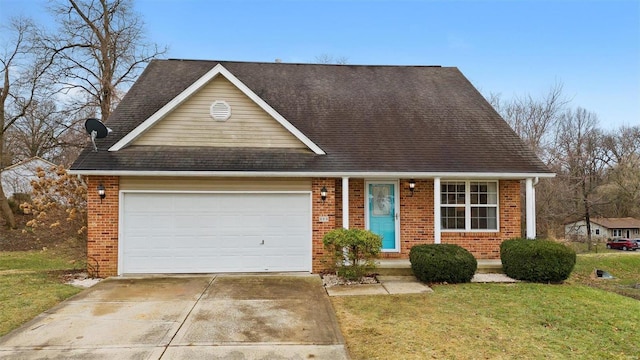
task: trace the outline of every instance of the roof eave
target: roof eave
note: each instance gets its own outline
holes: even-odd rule
[[[263,178],[270,177],[323,177],[384,178],[404,178],[427,179],[437,178],[458,179],[516,179],[539,178],[552,178],[557,175],[553,173],[521,172],[402,172],[364,171],[332,171],[328,172],[316,171],[200,171],[155,171],[151,170],[147,171],[133,170],[85,170],[73,169],[68,172],[75,175],[94,176],[135,176],[158,177],[259,177]]]

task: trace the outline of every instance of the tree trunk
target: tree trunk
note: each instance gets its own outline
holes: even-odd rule
[[[15,218],[11,209],[9,205],[8,200],[5,195],[4,190],[0,182],[0,205],[2,216],[6,222],[7,227],[11,229],[16,229],[16,225]]]
[[[586,182],[583,178],[582,188],[583,186],[583,196],[585,215],[585,219],[587,235],[588,250],[591,251],[592,247],[592,236],[591,232],[590,213],[590,206],[588,200],[588,195],[586,192]]]
[[[5,70],[5,76],[3,85],[3,89],[0,89],[0,179],[4,166],[3,160],[4,155],[5,137],[5,103],[9,89],[8,70]],[[6,197],[1,181],[0,182],[0,211],[5,221],[8,228],[15,229],[16,225],[15,218]]]

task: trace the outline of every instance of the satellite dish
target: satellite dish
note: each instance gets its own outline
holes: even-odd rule
[[[87,132],[91,137],[92,144],[96,153],[98,151],[97,147],[95,143],[95,139],[105,138],[112,130],[105,126],[100,120],[94,118],[90,118],[85,121],[85,128]]]

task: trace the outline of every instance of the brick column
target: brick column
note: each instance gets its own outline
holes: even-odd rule
[[[118,256],[118,227],[119,205],[119,177],[115,176],[89,176],[87,180],[88,239],[87,248],[87,267],[91,275],[102,277],[114,276],[117,275]],[[101,200],[96,189],[101,183],[105,189],[105,198]]]
[[[316,273],[321,272],[327,268],[325,261],[327,260],[323,242],[323,238],[326,233],[336,228],[336,196],[341,196],[341,194],[336,194],[336,179],[330,178],[314,178],[312,181],[312,266],[312,272]],[[327,199],[323,202],[321,198],[320,191],[324,186],[327,190]],[[328,216],[328,222],[320,222],[320,216]]]

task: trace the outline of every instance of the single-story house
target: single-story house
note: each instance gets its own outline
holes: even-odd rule
[[[1,170],[0,175],[4,192],[6,197],[10,198],[15,194],[30,194],[32,191],[31,180],[38,180],[37,171],[39,169],[47,170],[56,165],[37,156],[29,158],[7,167]]]
[[[619,218],[605,218],[599,217],[590,219],[592,239],[601,240],[620,238],[640,238],[640,219],[636,219],[631,217]],[[586,239],[587,231],[586,222],[584,219],[572,222],[565,224],[565,238],[571,238]]]
[[[180,60],[152,60],[106,123],[114,131],[106,138],[96,140],[98,151],[87,147],[71,167],[71,173],[85,175],[88,183],[88,258],[98,267],[101,276],[142,273],[172,273],[322,271],[326,266],[322,241],[325,233],[335,228],[367,228],[383,237],[382,253],[385,258],[407,258],[412,245],[430,243],[452,243],[462,245],[480,259],[498,259],[501,241],[521,235],[521,185],[526,185],[526,236],[535,238],[535,185],[539,178],[554,176],[456,67],[431,66],[363,66]]]

